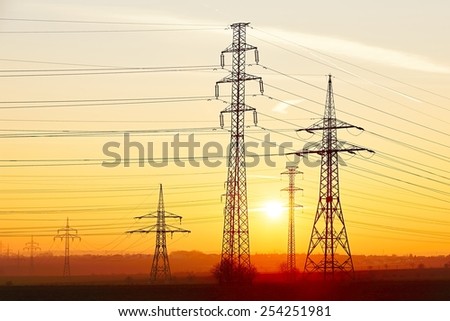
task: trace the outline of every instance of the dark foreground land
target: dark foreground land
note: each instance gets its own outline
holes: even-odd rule
[[[216,300],[251,301],[256,300],[267,301],[329,300],[333,301],[346,300],[417,300],[421,301],[436,300],[450,300],[450,282],[423,281],[419,282],[405,281],[392,282],[385,281],[381,282],[345,283],[328,286],[311,283],[299,283],[294,285],[278,284],[255,284],[251,286],[223,286],[207,284],[147,285],[86,285],[24,286],[4,287],[0,289],[0,300],[27,301],[43,300],[48,301],[92,301],[96,300],[109,301],[154,301],[165,301],[169,300],[180,301],[186,300],[193,301],[212,301]]]
[[[422,301],[435,300],[450,301],[450,276],[448,269],[428,274],[424,272],[417,278],[409,277],[400,271],[379,273],[369,273],[354,280],[331,282],[301,280],[293,282],[287,282],[282,277],[274,275],[259,276],[252,285],[220,285],[215,283],[210,279],[197,280],[179,279],[173,284],[145,284],[144,278],[126,279],[102,279],[90,277],[74,279],[69,282],[56,281],[50,278],[46,279],[34,280],[33,284],[22,284],[16,280],[16,284],[10,281],[0,286],[0,300],[28,301],[39,300],[49,301],[53,300],[62,301],[66,300],[83,301],[103,300],[108,301],[168,300],[185,301],[243,300],[247,301],[256,300],[266,301],[315,300],[333,301],[346,300],[418,300]]]

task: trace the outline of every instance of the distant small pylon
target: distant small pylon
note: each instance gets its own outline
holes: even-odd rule
[[[165,210],[163,195],[163,189],[162,184],[160,184],[158,208],[156,212],[152,212],[143,216],[135,217],[136,219],[151,218],[156,218],[157,224],[135,230],[127,231],[127,233],[156,233],[156,242],[150,276],[150,282],[154,283],[159,282],[165,282],[171,280],[171,273],[167,249],[166,236],[167,232],[173,235],[173,233],[190,233],[190,231],[169,225],[165,223],[165,218],[177,218],[181,221],[182,217],[178,215],[169,212]]]
[[[65,241],[65,256],[64,263],[63,276],[68,278],[71,274],[70,265],[70,244],[69,240],[73,240],[72,241],[76,239],[80,240],[82,239],[78,236],[78,232],[76,229],[70,228],[69,223],[69,218],[67,218],[66,225],[66,227],[58,230],[57,234],[54,238],[54,240],[58,238],[62,240],[63,238]]]
[[[295,192],[302,190],[302,189],[295,186],[295,178],[296,174],[302,174],[302,172],[298,171],[298,165],[289,165],[286,167],[287,171],[281,173],[289,176],[289,185],[287,188],[283,188],[282,191],[287,191],[289,195],[289,209],[288,232],[288,238],[287,261],[286,271],[288,274],[290,279],[294,278],[297,271],[296,267],[295,250],[295,208],[302,206],[295,204]]]
[[[30,253],[30,274],[34,274],[34,255],[35,251],[40,250],[39,243],[35,242],[34,243],[34,238],[35,237],[31,236],[31,241],[26,243],[24,249],[25,251],[29,251]]]

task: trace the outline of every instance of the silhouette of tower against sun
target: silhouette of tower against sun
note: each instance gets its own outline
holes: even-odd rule
[[[354,268],[340,199],[339,186],[339,152],[347,152],[353,154],[359,151],[369,150],[358,146],[338,141],[337,136],[337,129],[354,128],[363,129],[336,119],[332,80],[333,76],[329,75],[324,115],[322,120],[305,129],[298,129],[313,133],[317,131],[322,131],[322,141],[310,149],[297,152],[295,154],[301,156],[309,154],[317,154],[321,156],[320,182],[319,199],[310,239],[305,265],[305,272],[318,272],[323,274],[324,279],[334,279],[339,271],[353,277]]]
[[[171,273],[167,248],[166,238],[166,234],[170,232],[171,236],[175,233],[190,233],[190,231],[185,229],[180,228],[166,224],[166,218],[175,219],[179,219],[181,225],[182,217],[167,211],[165,209],[162,184],[160,184],[159,193],[159,199],[157,211],[142,216],[134,217],[137,219],[156,219],[156,224],[146,227],[126,232],[128,233],[156,233],[156,241],[150,276],[150,282],[154,283],[161,282],[161,283],[169,281],[171,278]]]
[[[246,43],[246,28],[250,23],[236,23],[231,25],[233,33],[233,42],[221,54],[221,64],[223,68],[225,64],[224,53],[232,53],[232,69],[231,74],[216,83],[216,99],[219,95],[219,83],[231,83],[231,104],[220,113],[220,126],[224,127],[223,113],[230,113],[231,117],[230,140],[228,159],[228,174],[226,184],[222,249],[221,260],[219,268],[220,272],[220,281],[226,283],[237,283],[249,281],[251,269],[248,213],[244,134],[245,128],[245,114],[248,110],[253,112],[255,126],[257,121],[256,112],[254,108],[245,105],[245,82],[249,80],[259,80],[261,94],[263,91],[262,78],[245,73],[245,65],[246,51],[255,50],[255,59],[258,64],[258,55],[257,48]]]
[[[302,174],[302,172],[298,171],[298,165],[288,165],[285,172],[280,173],[289,176],[289,183],[288,187],[282,189],[282,191],[287,191],[289,196],[289,206],[288,229],[288,237],[287,256],[287,260],[286,271],[290,279],[294,278],[297,271],[296,267],[295,250],[295,208],[301,206],[296,204],[295,199],[295,192],[302,189],[295,186],[295,176],[298,174]]]

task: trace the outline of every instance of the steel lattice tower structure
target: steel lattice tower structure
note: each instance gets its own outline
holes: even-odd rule
[[[26,251],[30,251],[30,273],[33,274],[34,272],[34,252],[38,250],[40,250],[39,243],[35,242],[33,236],[31,236],[31,241],[26,243],[24,249]]]
[[[62,241],[64,238],[65,242],[65,250],[64,263],[63,276],[68,278],[71,274],[70,265],[70,240],[73,240],[72,241],[76,239],[81,240],[81,239],[78,235],[78,230],[74,229],[69,226],[69,218],[67,218],[65,227],[57,230],[57,234],[58,235],[54,236],[54,240],[58,239],[58,238]]]
[[[319,199],[310,239],[305,265],[305,272],[319,272],[323,274],[324,279],[335,279],[335,272],[343,272],[353,277],[354,268],[340,199],[339,186],[339,152],[346,152],[354,154],[358,151],[373,151],[354,145],[337,141],[337,129],[352,128],[363,129],[336,119],[336,115],[332,82],[332,76],[328,74],[328,84],[325,108],[323,119],[305,129],[299,129],[312,133],[316,131],[322,131],[322,141],[310,150],[306,150],[294,153],[300,156],[307,154],[317,154],[321,156],[321,169]],[[312,255],[321,253],[321,260],[316,260]]]
[[[150,275],[150,282],[156,283],[157,282],[165,282],[171,280],[171,275],[168,254],[167,250],[166,235],[168,232],[172,235],[175,233],[190,233],[190,230],[183,229],[166,224],[166,218],[176,218],[180,220],[180,225],[182,217],[167,211],[165,209],[162,184],[160,184],[159,195],[159,199],[157,211],[141,216],[134,218],[139,219],[146,219],[144,218],[156,219],[156,224],[143,228],[130,231],[126,233],[156,233],[156,242]]]
[[[295,192],[302,189],[295,186],[295,176],[298,174],[302,174],[302,172],[298,171],[298,166],[294,165],[290,165],[286,167],[287,171],[281,173],[289,176],[289,184],[287,188],[283,188],[282,191],[287,191],[289,196],[289,207],[288,230],[288,236],[287,259],[287,266],[286,266],[288,274],[292,276],[296,273],[295,244],[295,208],[300,206],[295,203]]]
[[[232,83],[231,98],[231,104],[220,113],[220,126],[224,126],[223,113],[231,113],[230,145],[228,159],[228,174],[226,184],[226,201],[224,209],[224,220],[222,250],[220,266],[222,270],[227,270],[226,277],[221,281],[228,282],[242,282],[245,273],[251,270],[248,214],[245,149],[244,143],[245,115],[246,111],[252,111],[255,125],[257,121],[256,109],[245,105],[245,82],[249,80],[259,80],[261,94],[263,91],[262,78],[245,73],[246,51],[255,50],[255,62],[259,61],[257,48],[246,43],[246,28],[250,23],[236,23],[231,25],[233,32],[232,44],[221,52],[221,64],[224,68],[224,53],[232,53],[232,69],[231,74],[216,83],[216,99],[219,95],[219,83]]]

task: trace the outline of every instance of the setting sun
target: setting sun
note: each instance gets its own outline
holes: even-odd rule
[[[279,218],[281,215],[283,211],[283,205],[278,201],[270,201],[266,203],[265,202],[263,209],[267,216],[271,218]]]

